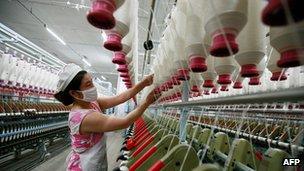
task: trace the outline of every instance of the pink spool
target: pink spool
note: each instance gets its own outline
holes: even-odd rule
[[[260,82],[260,78],[258,77],[252,77],[251,79],[250,77],[249,85],[255,86],[256,85],[260,85],[261,83]]]
[[[238,50],[238,45],[236,42],[236,35],[235,35],[231,33],[218,33],[220,34],[215,34],[213,37],[212,43],[209,51],[211,55],[218,57],[227,57],[237,53],[239,49]],[[229,45],[232,52],[232,54],[230,54],[229,47]]]
[[[259,72],[256,65],[254,64],[245,64],[247,65],[243,65],[242,64],[240,73],[242,77],[255,77],[259,76]]]
[[[122,42],[121,44],[122,37],[119,33],[115,32],[110,32],[108,33],[107,34],[107,39],[104,43],[104,47],[109,50],[112,51],[121,51],[123,47],[122,46]]]
[[[242,83],[243,82],[236,81],[233,86],[234,89],[242,89],[243,88]]]
[[[287,25],[288,21],[286,17],[288,15],[285,11],[285,8],[283,2],[288,5],[288,9],[290,13],[291,17],[294,22],[298,22],[304,19],[304,15],[303,11],[304,1],[302,0],[269,0],[268,4],[267,5],[263,10],[262,15],[262,20],[266,25],[273,26],[280,26]]]
[[[272,73],[272,77],[269,79],[272,81],[282,81],[287,79],[287,75],[286,77],[285,73],[281,74],[283,72],[280,71],[278,72],[276,72]]]
[[[296,67],[301,65],[300,58],[304,58],[304,49],[293,49],[291,50],[282,52],[281,55],[280,59],[277,63],[277,66],[283,68]]]
[[[200,56],[194,55],[190,57],[189,66],[191,71],[194,72],[205,72],[207,70],[207,66],[205,62],[205,58],[204,58]]]
[[[124,73],[128,73],[128,69],[127,65],[119,65],[118,69],[116,70],[119,72]]]
[[[114,56],[112,60],[112,63],[120,65],[126,64],[126,59],[125,58],[126,56],[124,52],[120,51],[117,52],[116,53],[115,51]]]
[[[217,82],[219,83],[217,84],[223,84],[224,85],[231,84],[232,80],[231,82],[231,78],[230,74],[221,74],[223,75],[219,75],[219,78]]]
[[[178,80],[181,81],[185,81],[190,79],[189,72],[189,70],[187,69],[178,69]]]
[[[87,19],[90,24],[98,28],[107,30],[110,29],[114,28],[115,24],[115,19],[113,15],[114,11],[115,11],[116,7],[114,0],[94,0],[91,5],[91,9],[89,11],[87,15]]]

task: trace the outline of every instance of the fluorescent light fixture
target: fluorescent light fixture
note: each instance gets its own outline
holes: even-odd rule
[[[107,36],[105,32],[103,30],[101,35],[103,40],[101,41],[104,42],[107,40]]]
[[[90,67],[91,67],[91,64],[84,58],[82,58],[82,61],[87,65]]]
[[[50,29],[47,27],[46,26],[47,31],[59,41],[64,45],[66,45],[66,43],[57,35]]]
[[[98,78],[97,79],[97,80],[100,84],[101,80]]]
[[[105,80],[107,79],[103,76],[101,76],[103,80]]]

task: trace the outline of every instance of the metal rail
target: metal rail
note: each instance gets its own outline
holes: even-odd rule
[[[304,147],[302,146],[297,145],[290,143],[283,142],[278,140],[268,139],[267,137],[263,137],[246,133],[245,132],[241,132],[240,131],[239,136],[253,139],[263,143],[269,143],[273,145],[288,149],[296,150],[300,152],[302,152],[304,151]],[[214,128],[216,130],[222,131],[226,133],[230,133],[234,135],[237,134],[237,131],[225,128],[223,128],[218,126],[201,123],[198,123],[193,121],[189,121],[189,123],[197,124],[203,126],[210,128]]]
[[[231,112],[241,112],[245,110],[247,110],[248,113],[266,113],[283,114],[304,114],[304,109],[248,109],[248,110],[245,108],[239,108],[235,109],[207,109],[207,111],[214,111]]]
[[[239,133],[240,138],[241,137],[243,137],[248,139],[252,139],[257,141],[261,143],[268,144],[272,144],[272,145],[287,149],[294,150],[301,152],[304,152],[304,147],[299,145],[296,145],[291,143],[283,142],[278,140],[268,139],[267,137],[263,137],[256,135],[254,135],[241,131]],[[223,128],[219,126],[196,122],[196,121],[189,120],[186,122],[190,123],[195,124],[212,129],[224,132],[228,134],[231,134],[236,135],[238,132],[235,130],[224,128]],[[167,116],[173,119],[178,119],[180,118],[175,118],[171,116]]]
[[[304,101],[304,87],[296,87],[298,88],[293,88],[268,92],[262,92],[251,94],[233,96],[216,98],[212,99],[205,99],[186,102],[180,102],[164,104],[155,106],[156,105],[150,107],[152,108],[165,107],[175,107],[196,106],[217,105],[222,105],[243,104],[261,104],[265,103],[284,102],[295,102]]]
[[[48,153],[47,155],[44,153],[40,151],[43,149],[38,149],[30,151],[31,152],[26,152],[23,154],[18,158],[6,159],[1,159],[4,161],[0,162],[0,166],[2,170],[31,170],[42,163],[53,157],[54,157],[59,154],[70,146],[69,140],[68,142],[67,139],[57,139],[59,140],[55,142],[51,145],[46,146],[46,152]],[[9,158],[10,156],[6,157]]]

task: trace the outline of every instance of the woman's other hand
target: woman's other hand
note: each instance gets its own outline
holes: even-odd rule
[[[141,81],[143,82],[145,86],[149,86],[152,85],[153,81],[154,74],[152,74],[147,76]]]

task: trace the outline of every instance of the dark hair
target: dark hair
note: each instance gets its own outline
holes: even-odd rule
[[[69,93],[70,90],[80,90],[80,88],[81,82],[84,76],[84,75],[88,72],[83,70],[83,71],[78,72],[77,74],[68,85],[64,90],[59,92],[54,95],[55,98],[66,106],[71,105],[74,101],[74,99]]]

